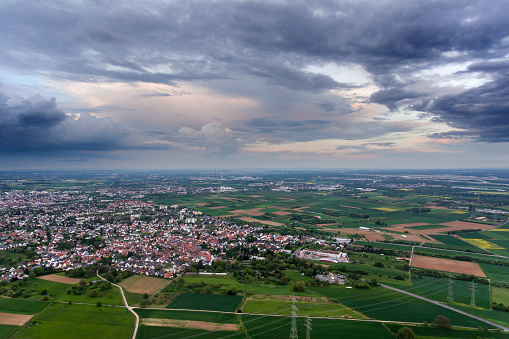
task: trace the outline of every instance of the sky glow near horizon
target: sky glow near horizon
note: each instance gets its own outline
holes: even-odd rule
[[[0,3],[0,121],[0,159],[3,169],[105,168],[156,169],[187,168],[445,168],[508,167],[509,163],[509,31],[508,1],[395,1],[144,1],[49,1],[7,0]]]

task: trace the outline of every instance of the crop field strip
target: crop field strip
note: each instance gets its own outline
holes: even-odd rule
[[[185,293],[167,306],[166,308],[173,309],[186,309],[220,311],[232,312],[236,310],[243,298],[242,296],[234,296],[218,294],[195,294]]]

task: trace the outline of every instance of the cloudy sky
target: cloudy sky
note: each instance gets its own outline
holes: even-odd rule
[[[177,168],[441,168],[508,167],[509,161],[509,2],[504,0],[470,1],[347,0],[323,1],[298,0],[250,1],[148,1],[2,0],[0,8],[0,168],[105,168],[154,169]]]

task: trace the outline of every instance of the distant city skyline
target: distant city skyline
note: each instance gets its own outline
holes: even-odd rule
[[[509,168],[509,2],[503,1],[286,1],[132,1],[18,1],[1,1],[0,10],[0,169],[128,169],[303,168],[373,169],[464,168]]]

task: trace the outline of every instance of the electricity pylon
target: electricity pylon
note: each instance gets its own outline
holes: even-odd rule
[[[310,339],[310,331],[312,331],[311,326],[311,318],[309,316],[309,312],[306,318],[306,325],[305,323],[306,331],[306,339]]]
[[[296,297],[292,296],[292,313],[291,326],[290,339],[298,339],[297,324],[297,312],[298,310],[295,303],[295,298]]]
[[[470,306],[474,307],[476,306],[475,301],[475,294],[476,290],[475,289],[476,285],[475,283],[475,279],[473,279],[471,285],[471,299]]]
[[[454,301],[453,290],[453,286],[454,282],[453,281],[453,277],[452,273],[449,273],[449,284],[448,289],[447,302],[452,302]]]

